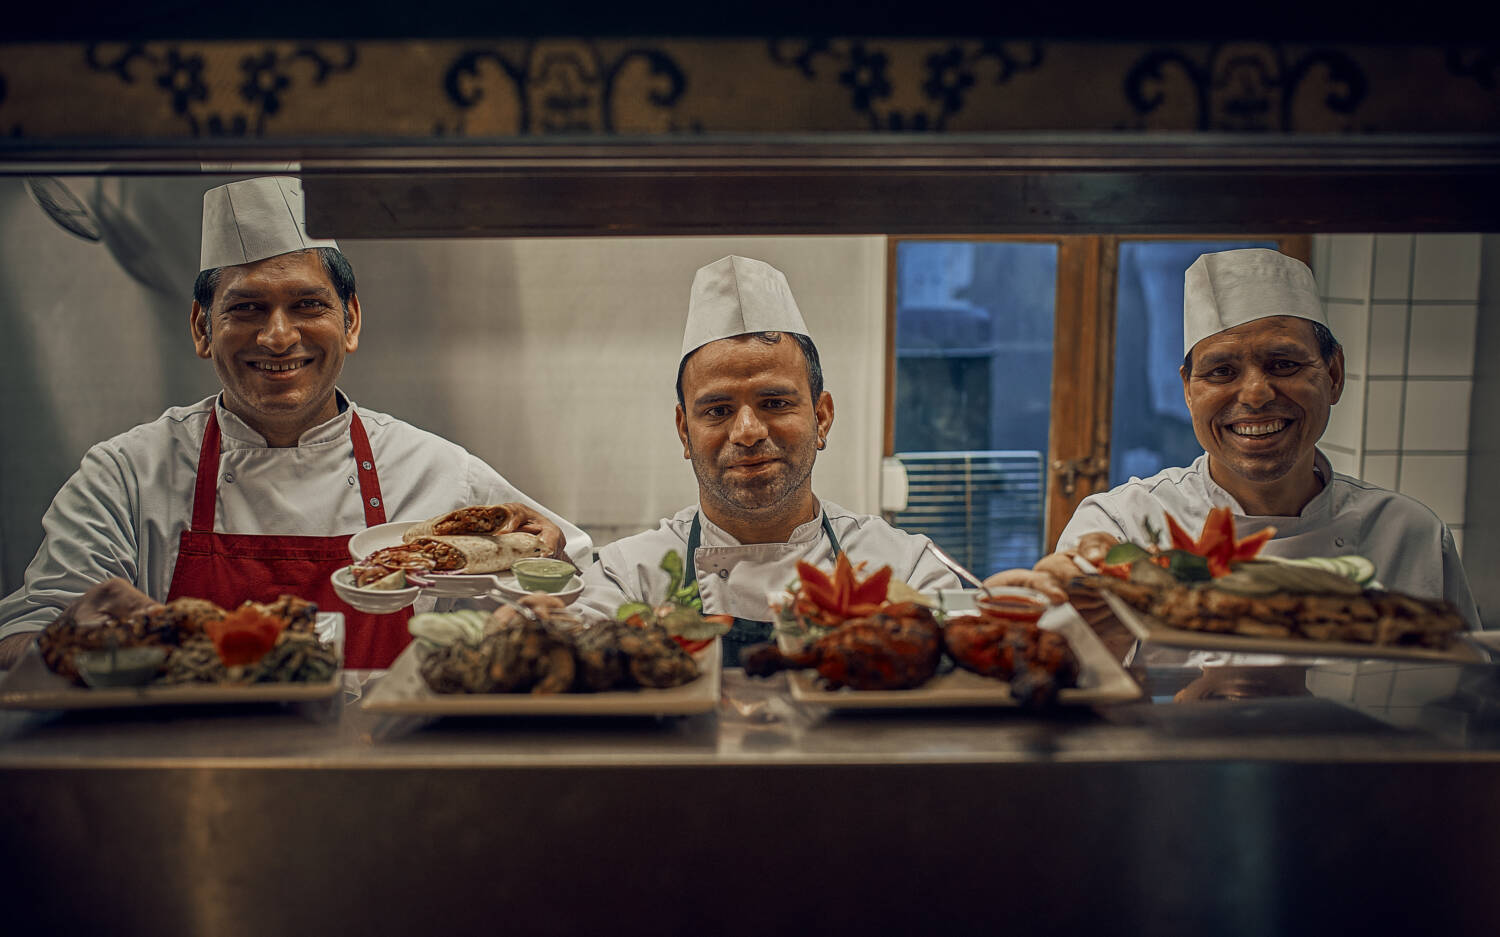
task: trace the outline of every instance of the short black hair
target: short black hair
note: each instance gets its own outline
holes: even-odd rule
[[[809,336],[794,332],[762,331],[745,335],[767,344],[777,344],[783,334],[789,335],[796,341],[804,356],[812,401],[815,405],[820,398],[824,388],[824,384],[819,355],[815,345]],[[679,405],[685,407],[682,379],[687,361],[692,357],[692,352],[680,362],[676,380],[676,394]]]
[[[345,311],[346,329],[349,324],[348,300],[356,291],[355,271],[339,249],[327,247],[316,247],[316,251]],[[221,278],[223,266],[200,271],[195,281],[193,291],[195,300],[206,312],[211,307]]]
[[[1320,355],[1326,364],[1331,363],[1335,354],[1341,349],[1341,345],[1326,326],[1321,323],[1312,320],[1308,320],[1313,329]],[[1191,348],[1184,357],[1183,370],[1192,373],[1192,353]]]

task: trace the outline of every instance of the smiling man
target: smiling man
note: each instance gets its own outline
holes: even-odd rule
[[[676,425],[684,456],[693,465],[701,501],[662,521],[659,528],[609,544],[585,576],[584,603],[609,616],[625,601],[655,604],[664,601],[670,580],[660,564],[668,550],[686,557],[686,578],[698,583],[705,614],[731,614],[737,622],[725,639],[725,665],[736,666],[743,646],[770,638],[768,596],[794,582],[799,559],[829,569],[841,551],[870,572],[889,564],[895,576],[920,589],[958,588],[958,577],[927,550],[929,539],[899,531],[875,516],[856,514],[814,494],[811,478],[817,452],[825,448],[834,420],[833,397],[824,388],[819,356],[783,273],[760,261],[731,255],[698,270],[693,283],[677,381]]]
[[[328,576],[349,561],[348,536],[388,521],[425,519],[468,504],[518,503],[528,517],[527,529],[585,566],[591,559],[591,542],[583,532],[522,494],[485,463],[456,445],[384,414],[359,408],[335,386],[346,358],[359,347],[363,316],[352,269],[335,243],[306,237],[300,185],[292,178],[261,178],[232,183],[205,194],[201,262],[188,324],[196,353],[213,364],[222,392],[92,447],[43,517],[44,538],[19,590],[0,602],[0,666],[16,658],[39,630],[92,585],[119,576],[159,601],[185,596],[209,599],[226,608],[291,592],[346,615],[346,667],[386,667],[407,642],[406,613],[376,616],[357,612],[334,596]]]
[[[1205,452],[1187,468],[1169,468],[1147,479],[1134,478],[1109,492],[1086,497],[1060,536],[1057,553],[1041,560],[1034,571],[1008,571],[991,578],[995,583],[1028,584],[1053,591],[1078,571],[1071,559],[1086,536],[1098,547],[1115,539],[1150,543],[1147,526],[1165,530],[1163,514],[1168,511],[1195,535],[1213,507],[1231,507],[1238,537],[1272,526],[1277,532],[1263,551],[1268,555],[1290,557],[1360,554],[1372,560],[1384,587],[1424,598],[1445,598],[1476,629],[1481,624],[1450,530],[1431,510],[1413,498],[1334,472],[1317,445],[1345,388],[1344,352],[1329,330],[1311,272],[1300,261],[1268,249],[1245,249],[1201,255],[1185,274],[1183,388],[1194,431]]]

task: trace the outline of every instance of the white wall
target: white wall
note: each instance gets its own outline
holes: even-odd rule
[[[75,470],[89,445],[157,416],[166,406],[201,399],[218,387],[211,367],[194,356],[187,326],[197,254],[196,210],[185,200],[200,199],[205,184],[195,179],[168,186],[106,180],[72,180],[72,189],[99,207],[108,239],[90,243],[51,222],[28,195],[20,178],[0,178],[0,314],[4,338],[0,345],[0,491],[0,568],[6,593],[16,587],[41,538],[40,519],[58,488]]]
[[[1335,235],[1314,237],[1314,267],[1334,334],[1345,347],[1348,381],[1344,400],[1335,408],[1322,444],[1335,469],[1412,496],[1428,505],[1450,526],[1462,552],[1464,540],[1471,397],[1476,370],[1475,345],[1479,289],[1481,236],[1477,234],[1425,234],[1417,235]],[[1478,366],[1494,369],[1494,362],[1479,362]]]
[[[343,385],[361,404],[392,412],[467,446],[524,490],[591,531],[600,543],[641,529],[697,499],[695,483],[676,436],[674,383],[691,280],[697,268],[732,252],[763,259],[785,272],[820,351],[837,414],[828,449],[820,455],[813,479],[818,493],[855,510],[878,511],[878,476],[883,418],[885,243],[883,237],[349,241],[341,244],[358,273],[365,325],[360,349],[347,365]]]

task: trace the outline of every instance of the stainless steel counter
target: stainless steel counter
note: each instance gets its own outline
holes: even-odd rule
[[[677,719],[492,719],[435,721],[375,716],[359,709],[357,680],[328,705],[59,714],[0,713],[7,933],[214,934],[501,932],[521,934],[847,932],[1048,932],[1277,934],[1410,924],[1414,932],[1474,933],[1500,926],[1500,910],[1485,888],[1500,872],[1500,697],[1491,668],[1420,668],[1428,699],[1405,707],[1394,674],[1378,705],[1359,697],[1359,672],[1346,683],[1302,675],[1270,698],[1168,703],[1193,674],[1142,672],[1155,701],[1041,717],[1003,710],[843,713],[794,705],[782,680],[754,681],[730,670],[717,714]]]

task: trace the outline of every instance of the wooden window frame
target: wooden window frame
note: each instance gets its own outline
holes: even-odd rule
[[[1119,253],[1121,242],[1149,240],[1274,240],[1282,252],[1310,264],[1311,235],[1194,233],[1185,234],[1066,235],[894,236],[887,237],[883,455],[894,456],[896,374],[897,252],[901,242],[975,242],[1052,243],[1058,246],[1054,318],[1054,339],[1047,461],[1048,473],[1044,527],[1046,549],[1051,550],[1083,497],[1108,488]],[[1089,465],[1094,471],[1080,476],[1072,493],[1067,495],[1059,481],[1064,465]],[[1058,394],[1058,386],[1086,388],[1085,392]]]

